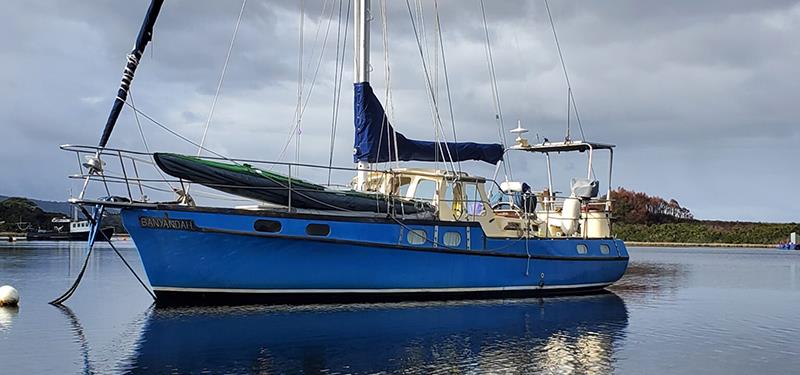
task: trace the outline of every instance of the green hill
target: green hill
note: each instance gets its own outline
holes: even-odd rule
[[[0,231],[18,231],[26,227],[19,228],[17,223],[27,223],[22,225],[30,225],[31,228],[40,228],[47,229],[52,227],[51,219],[66,216],[61,213],[52,213],[46,212],[37,206],[36,203],[28,199],[14,197],[3,200],[0,204],[0,221],[6,222],[0,225]]]
[[[19,232],[28,229],[40,229],[49,230],[53,229],[52,219],[57,218],[70,217],[71,205],[65,202],[42,201],[19,197],[6,197],[0,196],[0,232]],[[122,224],[121,219],[118,213],[111,210],[107,210],[104,216],[103,225],[114,226],[116,233],[126,233]],[[48,212],[53,209],[56,212]]]
[[[71,206],[68,202],[64,201],[55,201],[41,200],[29,198],[24,198],[34,203],[45,212],[61,213],[65,215],[71,215]],[[0,202],[5,201],[11,197],[0,195]]]

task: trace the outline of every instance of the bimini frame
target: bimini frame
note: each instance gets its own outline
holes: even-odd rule
[[[509,150],[517,150],[544,154],[547,161],[548,185],[551,192],[553,192],[552,179],[552,173],[550,157],[550,153],[573,152],[588,152],[587,179],[592,179],[593,159],[593,154],[595,150],[609,150],[609,160],[607,186],[607,200],[610,204],[610,199],[612,187],[612,178],[614,149],[615,145],[600,143],[580,141],[547,142],[531,145],[526,142],[521,142],[518,140],[517,144],[510,147]]]

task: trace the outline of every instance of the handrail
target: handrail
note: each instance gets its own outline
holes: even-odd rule
[[[60,146],[62,150],[76,153],[80,173],[69,175],[68,178],[84,180],[84,190],[78,199],[70,199],[75,202],[84,202],[83,193],[90,182],[100,182],[110,197],[112,188],[119,193],[119,185],[124,185],[122,189],[130,204],[158,204],[158,200],[151,202],[145,192],[178,194],[178,200],[162,200],[161,203],[194,204],[181,199],[188,197],[174,184],[183,189],[187,181],[179,178],[168,178],[157,167],[152,153],[114,148],[68,144]],[[288,168],[288,182],[278,182],[278,186],[248,186],[241,184],[198,183],[208,188],[222,190],[222,194],[212,199],[229,199],[228,194],[240,201],[258,200],[225,193],[224,189],[243,188],[265,191],[289,191],[287,209],[291,211],[296,204],[291,200],[298,197],[319,201],[315,198],[309,197],[306,193],[323,193],[337,194],[343,191],[331,189],[331,185],[318,185],[328,188],[323,190],[309,188],[297,182],[295,168],[359,172],[355,167],[337,167],[304,163],[281,162],[251,159],[239,159],[205,156],[199,158],[209,160],[225,160],[237,163],[252,163],[257,168],[267,170],[265,166],[279,166]],[[484,205],[484,210],[497,213],[515,211],[520,219],[527,222],[526,226],[544,224],[544,237],[552,238],[549,227],[551,218],[560,218],[560,209],[569,197],[551,193],[543,197],[543,191],[535,193],[539,206],[530,213],[513,207],[508,210],[494,210],[492,206],[493,198],[488,196],[464,197],[446,199],[442,196],[437,199],[435,207],[437,211],[447,203],[451,208],[454,202],[461,202],[463,213],[458,220],[471,222],[479,220],[474,213],[467,214],[470,206],[480,203]],[[476,177],[449,171],[428,172],[420,170],[377,170],[371,170],[370,181],[375,183],[374,187],[381,190],[386,187],[387,178],[398,176],[416,176],[445,180],[449,183],[475,183]],[[388,192],[369,191],[363,193],[374,194],[376,203],[386,206],[387,212],[397,210],[396,202],[416,202],[431,201]],[[583,213],[590,207],[596,207],[598,212],[611,213],[610,204],[614,201],[607,196],[581,200],[580,208]],[[97,170],[84,168],[82,156],[99,157],[110,164]],[[479,178],[479,183],[491,184],[502,197],[501,201],[507,202],[516,194],[503,191],[496,180],[489,178]],[[598,218],[580,214],[583,225]],[[321,206],[334,210],[349,211],[320,201]],[[142,164],[153,168],[158,175],[152,172],[143,175]],[[142,197],[134,199],[134,191]],[[198,195],[203,196],[205,191],[197,191]],[[586,231],[582,230],[585,237]]]

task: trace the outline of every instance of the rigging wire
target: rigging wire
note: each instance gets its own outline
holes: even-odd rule
[[[302,119],[309,102],[317,81],[318,74],[324,55],[326,47],[333,16],[333,12],[335,8],[332,5],[328,17],[328,21],[321,50],[311,81],[310,86],[305,98],[301,105],[296,106],[296,110],[293,118],[289,125],[294,124],[290,130],[287,139],[278,156],[278,160],[282,160],[285,155],[288,148],[296,134],[300,134],[299,128],[302,124]],[[311,52],[311,58],[307,67],[310,70],[319,37],[319,31],[322,25],[320,22],[315,33],[314,46]],[[328,0],[326,0],[323,5],[319,18],[322,19],[327,9]],[[301,92],[302,88],[300,81],[304,78],[298,78],[298,91]],[[298,69],[302,70],[301,63]],[[301,48],[301,56],[302,54],[302,46]],[[301,47],[303,43],[301,40]]]
[[[294,135],[296,131],[295,162],[299,163],[300,149],[300,136],[302,132],[301,127],[302,122],[301,118],[303,87],[303,64],[304,42],[304,30],[305,8],[305,0],[300,0],[300,10],[299,15],[300,19],[299,24],[299,33],[298,72],[298,76],[297,97],[295,117],[296,122],[295,126],[296,130],[291,133]],[[291,171],[291,166],[289,170]]]
[[[505,150],[507,147],[507,141],[505,131],[504,123],[497,84],[497,79],[493,59],[493,55],[491,47],[491,40],[489,34],[486,16],[484,1],[480,0],[480,4],[482,15],[482,21],[484,30],[486,59],[489,71],[490,83],[496,122],[498,126],[499,137]],[[510,161],[508,160],[503,160],[503,168],[506,180],[513,178],[513,174]]]
[[[133,112],[142,141],[146,151],[148,154],[152,154],[143,131],[139,117],[138,111],[136,111],[135,101],[133,95],[132,90],[129,90],[129,97],[131,102],[131,106],[134,110]],[[162,178],[173,191],[175,190],[174,186],[169,182],[163,172],[158,168],[154,168],[159,174]]]
[[[436,23],[436,28],[438,33],[438,37],[440,49],[445,86],[447,96],[450,119],[453,135],[453,142],[458,142],[457,136],[452,98],[445,54],[444,43],[441,30],[441,25],[438,8],[438,0],[434,0],[434,4]],[[460,160],[457,162],[458,170],[461,173],[461,161],[458,155],[458,151],[456,148],[456,159]]]
[[[347,1],[346,15],[344,25],[344,35],[342,39],[342,25],[341,21],[342,13],[342,6],[343,0],[339,0],[339,13],[337,21],[339,25],[337,29],[336,54],[333,100],[329,153],[327,184],[331,185],[332,168],[336,134],[340,104],[341,94],[343,83],[343,73],[345,62],[345,55],[349,25],[351,1]]]
[[[438,106],[433,89],[428,67],[425,61],[424,53],[422,43],[415,19],[411,8],[410,1],[406,0],[408,12],[417,43],[418,50],[422,63],[425,80],[429,95],[429,101],[432,107],[432,115],[434,122],[434,126],[436,130],[441,132],[443,142],[437,142],[437,145],[442,153],[444,161],[448,162],[444,157],[448,157],[452,172],[456,170],[450,150],[448,146],[446,137],[442,129]]]
[[[577,107],[567,69],[558,37],[556,29],[549,5],[548,0],[544,0],[545,7],[546,9],[557,49],[562,69],[568,89],[568,107],[571,100],[572,108],[574,111],[581,135],[582,141],[585,141],[585,136]],[[569,137],[569,127],[567,135]],[[568,123],[569,121],[569,113],[568,115]]]
[[[135,122],[136,122],[139,133],[144,147],[147,152],[150,153],[148,144],[141,125],[138,113],[134,111]],[[135,108],[135,101],[132,94],[132,90],[130,90],[129,95],[131,99],[132,106]]]
[[[387,106],[391,104],[391,72],[389,58],[388,35],[388,19],[386,9],[386,0],[381,0],[381,25],[384,60],[384,80],[386,81],[384,93],[385,97],[384,102]],[[389,169],[392,161],[392,148],[397,156],[397,145],[396,130],[390,133],[386,131],[386,136],[388,159],[384,164],[384,169]],[[384,132],[389,128],[389,124],[393,122],[393,117],[390,122],[390,117],[394,113],[389,114],[388,106],[384,111],[381,124],[378,140],[377,150],[381,150]],[[395,157],[395,165],[399,168],[399,157]]]
[[[389,37],[388,14],[386,6],[387,0],[381,0],[381,7],[382,33],[382,39],[384,51],[384,74],[386,83],[385,92],[385,100],[386,110],[383,112],[390,124],[394,122],[394,103],[392,93],[392,87],[390,59],[389,54],[390,50],[389,41]],[[393,140],[395,161],[395,167],[399,169],[400,163],[396,129],[392,128],[392,134],[388,135],[392,137],[389,144],[392,145]],[[392,149],[390,146],[389,151],[389,164],[391,161]]]
[[[430,70],[426,61],[424,50],[428,47],[423,48],[424,41],[420,40],[419,33],[416,27],[416,23],[410,11],[409,6],[409,13],[414,31],[420,56],[427,88],[429,96],[427,97],[431,110],[432,121],[434,127],[436,148],[434,149],[436,154],[435,160],[438,160],[438,155],[442,155],[442,160],[446,168],[448,158],[452,172],[456,170],[451,152],[447,144],[447,140],[443,130],[437,99],[437,95],[434,88],[434,84],[431,78]],[[423,18],[418,22],[424,22]]]
[[[128,106],[134,111],[157,126],[180,139],[188,143],[193,146],[200,148],[204,151],[214,155],[228,161],[230,161],[238,165],[240,165],[235,160],[231,159],[196,142],[190,139],[171,129],[135,107],[124,99],[123,103]],[[122,100],[121,98],[117,97],[118,99]]]
[[[215,109],[225,77],[232,52],[239,29],[247,1],[248,0],[243,0],[227,52],[226,56],[218,82],[208,117],[205,125],[200,143],[201,147],[198,149],[197,156],[201,156],[203,150],[202,147],[205,143],[210,125],[212,120]]]
[[[570,121],[570,115],[569,111],[571,102],[574,112],[581,136],[581,140],[585,142],[586,139],[575,98],[573,92],[571,84],[560,44],[548,0],[544,0],[545,5],[558,53],[568,90],[568,102],[567,125],[567,140],[569,140],[570,135],[569,131]],[[590,164],[591,175],[594,176],[594,166]]]
[[[423,66],[432,66],[430,55],[430,46],[427,39],[426,24],[424,14],[424,8],[421,0],[415,0],[415,13],[421,36],[423,49],[424,53],[421,53]],[[434,116],[433,120],[434,140],[437,144],[440,142],[438,130],[436,126],[436,119]],[[439,148],[434,148],[434,168],[438,168]],[[433,83],[431,83],[432,98],[428,100],[436,100],[435,88]]]

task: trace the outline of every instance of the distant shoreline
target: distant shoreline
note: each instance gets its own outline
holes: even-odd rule
[[[16,240],[26,240],[26,232],[0,232],[0,242],[7,241],[10,236]],[[130,235],[126,233],[115,233],[112,238],[112,240],[116,240],[125,241],[130,240]]]
[[[687,248],[696,247],[719,248],[748,248],[771,249],[776,249],[777,245],[769,244],[745,244],[723,243],[695,243],[673,242],[652,242],[630,241],[625,241],[626,247],[683,247]],[[0,235],[0,241],[5,241],[9,236],[19,240],[25,238],[25,233],[3,232]],[[130,240],[129,234],[115,234],[112,240],[119,240],[123,241]]]
[[[672,242],[652,242],[630,241],[625,241],[626,246],[631,247],[697,247],[720,248],[748,248],[771,249],[775,249],[777,248],[775,244],[745,244],[723,243],[694,243]]]

